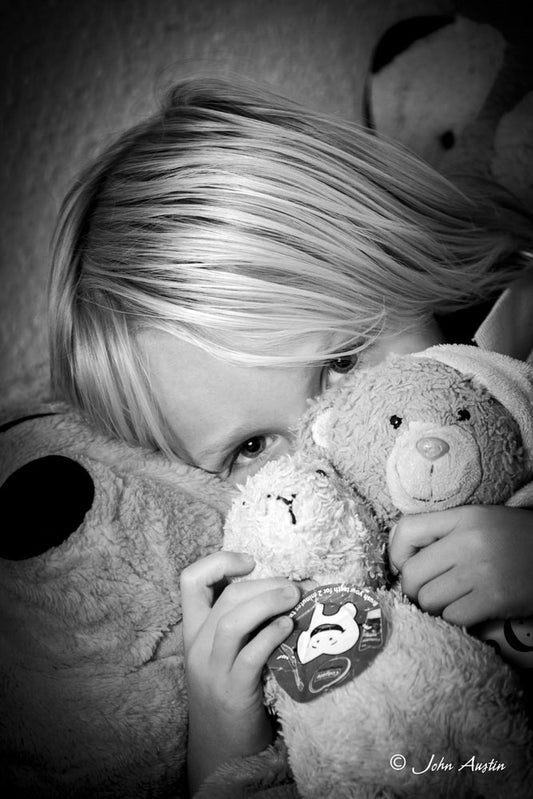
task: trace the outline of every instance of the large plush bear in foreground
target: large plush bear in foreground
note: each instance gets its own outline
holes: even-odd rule
[[[0,548],[0,769],[3,794],[11,799],[131,799],[188,796],[185,774],[187,711],[181,630],[180,572],[187,564],[220,547],[223,515],[229,504],[229,488],[210,475],[153,453],[99,436],[63,403],[22,404],[16,413],[6,413],[0,426],[0,502],[3,514]]]
[[[319,399],[303,422],[301,449],[294,457],[271,463],[248,481],[227,520],[225,548],[252,552],[258,565],[250,577],[283,573],[295,579],[312,578],[319,584],[292,612],[296,629],[270,659],[265,696],[279,717],[298,789],[303,797],[408,797],[447,796],[528,797],[532,778],[532,740],[522,702],[517,676],[492,648],[463,630],[421,611],[401,597],[398,587],[388,591],[384,550],[389,526],[401,512],[418,512],[472,502],[520,504],[528,500],[533,472],[532,373],[528,365],[469,347],[437,347],[415,356],[398,356],[381,365],[358,373]]]

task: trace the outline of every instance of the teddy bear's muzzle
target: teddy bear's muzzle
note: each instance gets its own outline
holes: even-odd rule
[[[387,462],[387,482],[393,504],[404,513],[425,511],[430,502],[432,510],[465,503],[479,485],[482,475],[479,448],[470,431],[456,425],[439,425],[422,422],[411,422],[407,430],[397,438]]]

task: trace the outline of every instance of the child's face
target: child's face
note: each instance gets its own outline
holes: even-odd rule
[[[307,401],[321,392],[325,385],[336,381],[355,364],[355,358],[347,357],[340,366],[319,364],[278,368],[237,366],[214,357],[198,347],[161,332],[149,331],[140,335],[139,340],[147,357],[150,380],[166,420],[175,437],[171,444],[185,461],[236,483],[242,482],[269,460],[291,451],[292,430],[307,406]],[[305,357],[317,351],[318,345],[308,344],[294,352]]]
[[[318,395],[329,385],[338,381],[355,366],[356,360],[352,356],[332,362],[290,367],[253,367],[237,366],[214,357],[198,347],[159,331],[145,331],[138,338],[146,356],[151,384],[174,439],[170,444],[186,462],[218,475],[235,483],[241,483],[269,460],[274,459],[291,450],[293,437],[291,432],[307,406],[308,400]],[[371,364],[393,351],[413,351],[437,343],[422,332],[421,336],[392,335],[366,351],[360,362]],[[304,360],[319,351],[319,338],[293,351]]]

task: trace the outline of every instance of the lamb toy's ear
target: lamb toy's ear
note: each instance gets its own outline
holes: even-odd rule
[[[325,449],[328,449],[330,443],[329,439],[330,423],[332,414],[330,409],[318,415],[311,427],[312,439],[316,445]]]

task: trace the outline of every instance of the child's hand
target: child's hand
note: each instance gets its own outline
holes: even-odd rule
[[[270,655],[292,630],[292,622],[287,616],[271,619],[290,610],[300,598],[299,588],[286,579],[278,578],[244,581],[227,585],[215,602],[215,591],[230,577],[245,575],[253,569],[254,561],[251,557],[239,553],[217,552],[193,564],[183,571],[181,578],[185,663],[189,697],[189,734],[188,757],[190,790],[192,794],[218,765],[231,758],[258,753],[272,742],[272,727],[262,701],[261,673],[264,665]]]
[[[490,619],[533,617],[533,511],[499,506],[463,506],[453,509],[403,517],[395,529],[389,544],[389,558],[392,566],[401,571],[402,591],[424,610],[433,614],[438,614],[451,623],[468,626]]]

